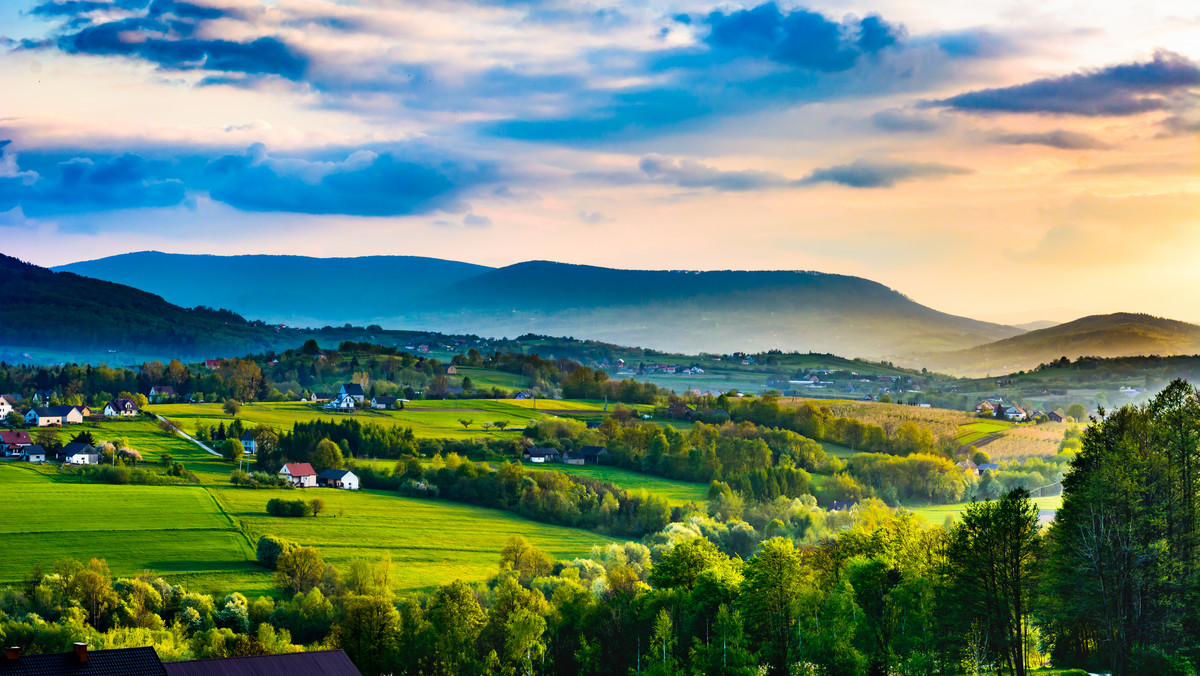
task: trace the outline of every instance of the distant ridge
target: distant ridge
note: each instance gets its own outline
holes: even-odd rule
[[[1200,325],[1138,313],[1115,313],[1089,316],[1048,328],[1037,330],[972,348],[929,356],[927,360],[931,367],[956,373],[1004,373],[1029,369],[1065,356],[1073,360],[1080,356],[1119,357],[1146,355],[1170,356],[1200,354]]]
[[[249,317],[302,326],[377,324],[390,329],[427,330],[508,337],[529,333],[572,336],[681,352],[784,349],[903,360],[914,353],[955,350],[1012,336],[1020,329],[946,314],[919,304],[884,285],[858,277],[802,271],[656,271],[626,270],[534,260],[496,269],[447,260],[402,256],[326,259],[291,256],[217,256],[139,252],[56,268],[139,286],[177,303],[228,307]]]

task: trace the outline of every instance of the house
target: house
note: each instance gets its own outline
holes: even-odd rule
[[[964,472],[977,476],[979,475],[979,468],[972,460],[968,459],[956,463],[956,466]]]
[[[23,446],[20,455],[20,460],[31,462],[45,462],[46,458],[46,450],[40,445]]]
[[[129,399],[118,399],[107,402],[103,410],[103,415],[107,417],[132,417],[138,415],[139,409],[136,403]]]
[[[167,676],[362,676],[343,650],[337,649],[266,655],[257,655],[163,663]]]
[[[691,407],[681,402],[675,402],[668,407],[667,414],[667,418],[678,420],[691,420],[695,412]]]
[[[395,397],[387,396],[376,396],[371,401],[372,406],[376,409],[382,409],[389,410],[403,407],[402,400]]]
[[[205,367],[211,369],[216,369],[220,368],[221,364],[221,359],[209,359],[204,362]]]
[[[14,410],[13,404],[6,398],[0,396],[0,419],[4,418],[7,415]]]
[[[457,370],[456,366],[452,365],[448,365],[444,367],[444,373],[447,375],[457,375]]]
[[[149,394],[149,398],[152,402],[159,403],[173,399],[176,395],[173,386],[160,385],[151,387]]]
[[[356,383],[346,383],[341,386],[338,394],[340,395],[352,397],[356,403],[363,403],[365,396],[362,386]]]
[[[0,431],[0,452],[12,456],[20,455],[23,448],[33,444],[28,432],[22,430]]]
[[[79,408],[71,406],[57,406],[30,409],[25,416],[27,424],[43,427],[52,425],[79,424],[83,423],[83,415]]]
[[[255,455],[257,448],[257,439],[254,431],[246,431],[240,438],[244,454],[249,455]]]
[[[38,389],[34,393],[31,399],[35,406],[39,405],[44,406],[48,405],[52,398],[56,397],[55,391],[51,389],[48,390]]]
[[[551,447],[542,448],[540,447],[531,447],[526,449],[523,456],[526,461],[537,463],[546,463],[559,461],[561,457],[557,450]]]
[[[312,401],[331,401],[337,397],[336,394],[327,392],[317,393],[314,392],[312,395]]]
[[[831,501],[830,511],[849,511],[857,505],[857,501]]]
[[[309,463],[286,463],[281,469],[278,474],[286,479],[292,486],[299,487],[316,487],[316,472]]]
[[[449,386],[445,388],[445,395],[461,395],[465,391],[463,387],[459,386]]]
[[[323,405],[323,408],[332,410],[351,411],[355,410],[355,399],[352,395],[344,394],[338,394],[335,399]]]
[[[985,401],[978,404],[975,408],[975,412],[981,414],[989,414],[989,415],[994,413],[994,406],[989,402]]]
[[[72,442],[65,445],[58,455],[62,462],[75,465],[98,464],[99,460],[99,456],[95,448],[88,444],[80,442]]]
[[[532,391],[523,391],[518,393],[514,397],[514,399],[524,400],[536,398]]]
[[[1002,409],[1003,416],[1008,420],[1018,422],[1026,421],[1028,418],[1028,414],[1020,406],[1009,406]]]
[[[76,642],[71,652],[22,655],[19,647],[6,648],[4,659],[0,659],[0,676],[62,676],[86,674],[90,676],[166,676],[166,671],[153,647],[124,648],[89,651],[87,644]]]
[[[317,485],[321,487],[345,489],[346,490],[359,490],[359,480],[357,476],[348,470],[334,469],[326,469],[316,476]]]
[[[581,448],[577,451],[569,454],[565,461],[569,464],[599,464],[601,458],[608,458],[610,455],[606,448],[602,446],[588,445]],[[573,460],[579,460],[574,463]]]
[[[998,464],[992,463],[980,463],[977,468],[980,474],[987,471],[998,472],[999,468]]]
[[[1035,409],[1029,413],[1029,419],[1035,419],[1045,417],[1045,413],[1039,409]]]
[[[1047,415],[1048,420],[1052,422],[1057,422],[1061,423],[1066,421],[1066,417],[1056,411],[1050,411]]]

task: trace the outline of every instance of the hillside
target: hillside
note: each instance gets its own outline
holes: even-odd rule
[[[11,350],[35,346],[43,349],[121,353],[163,350],[181,358],[200,358],[221,355],[239,355],[271,348],[282,342],[291,344],[296,338],[277,334],[275,328],[247,321],[237,314],[200,307],[189,310],[170,303],[159,296],[124,285],[84,277],[68,272],[55,272],[0,254],[0,276],[4,281],[5,300],[0,306],[0,347]]]
[[[773,348],[903,360],[915,353],[960,349],[1018,334],[1019,329],[950,315],[925,307],[878,283],[857,277],[798,271],[639,271],[535,261],[494,269],[442,260],[384,256],[354,259],[321,259],[275,256],[196,256],[146,252],[69,265],[60,268],[136,284],[173,302],[219,305],[250,316],[298,325],[378,324],[385,327],[498,336],[526,334],[566,335],[679,352],[759,351]]]
[[[1184,322],[1144,314],[1116,313],[1107,315],[1095,315],[968,349],[932,355],[926,360],[931,368],[965,374],[1004,373],[1029,369],[1065,356],[1074,359],[1080,356],[1119,357],[1142,355],[1187,355],[1200,353],[1200,326]]]
[[[371,256],[355,258],[319,258],[284,255],[252,255],[230,256],[192,255],[145,251],[68,264],[54,269],[125,284],[161,295],[173,303],[188,307],[198,305],[229,308],[245,316],[292,326],[312,326],[353,324],[368,325],[378,317],[399,313],[430,294],[472,276],[491,269],[483,266],[439,259],[408,256]]]

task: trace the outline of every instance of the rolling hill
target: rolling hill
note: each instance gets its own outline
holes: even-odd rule
[[[925,360],[932,368],[963,374],[1005,373],[1029,369],[1065,356],[1071,359],[1081,356],[1122,357],[1142,355],[1166,356],[1200,354],[1200,325],[1142,314],[1116,313],[1091,316],[967,349],[931,355]]]
[[[436,259],[395,256],[342,259],[320,259],[284,256],[205,256],[141,252],[56,268],[137,285],[176,303],[218,306],[270,321],[304,325],[378,324],[384,327],[510,337],[523,334],[566,335],[681,352],[783,349],[901,360],[916,353],[954,350],[1013,336],[1019,329],[942,313],[919,304],[885,286],[862,278],[802,271],[643,271],[532,261],[495,269]]]

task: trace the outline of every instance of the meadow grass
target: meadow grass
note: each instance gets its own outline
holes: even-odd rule
[[[1005,431],[1013,427],[1012,423],[999,420],[981,419],[975,422],[960,425],[958,429],[958,435],[955,440],[961,445],[970,445],[982,438]]]
[[[636,492],[643,489],[652,494],[666,498],[672,506],[680,506],[689,502],[704,504],[707,499],[707,485],[703,484],[663,478],[626,469],[607,465],[571,465],[560,463],[545,465],[524,462],[525,469],[547,471],[553,470],[607,482],[627,491]]]
[[[943,524],[948,516],[955,520],[959,519],[971,503],[965,502],[945,505],[933,505],[921,507],[910,508],[910,510],[924,517],[932,523],[939,525]],[[1049,510],[1054,511],[1060,508],[1062,503],[1062,496],[1031,498],[1040,510]]]
[[[402,497],[390,492],[367,490],[353,492],[329,489],[308,489],[302,492],[225,488],[212,490],[230,514],[242,524],[253,541],[265,533],[281,536],[320,549],[323,558],[341,570],[353,559],[378,560],[386,550],[394,562],[393,583],[397,590],[427,589],[457,579],[471,582],[484,580],[496,571],[500,549],[509,537],[520,534],[558,560],[586,556],[593,545],[606,545],[616,540],[593,532],[535,522],[507,512],[441,501]],[[327,512],[313,518],[273,517],[266,514],[265,503],[273,497],[323,498]]]

